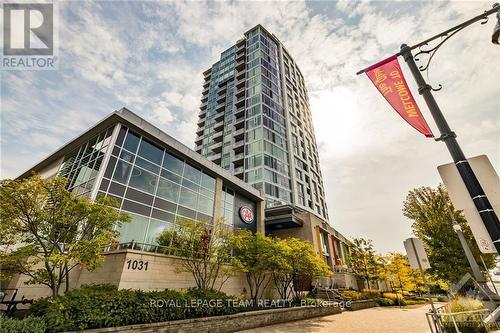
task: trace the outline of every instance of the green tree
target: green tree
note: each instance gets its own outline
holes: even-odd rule
[[[476,261],[480,263],[480,252],[468,225],[461,211],[455,210],[444,186],[441,183],[436,189],[428,187],[421,187],[410,191],[404,203],[403,212],[405,216],[413,221],[412,228],[415,235],[423,241],[431,266],[429,272],[433,274],[437,280],[441,279],[448,283],[457,283],[463,275],[470,271],[470,268],[459,240],[453,229],[451,214],[453,214],[453,218],[459,223],[463,231],[465,238],[475,257]],[[494,255],[482,255],[488,267],[494,266]]]
[[[184,257],[176,271],[183,272],[188,272],[192,274],[198,289],[214,289],[216,282],[220,279],[219,291],[232,274],[231,266],[229,266],[231,259],[231,247],[233,235],[232,231],[224,224],[222,219],[215,221],[213,225],[209,225],[199,221],[186,220],[182,220],[177,224],[176,228],[164,231],[157,239],[158,244],[166,247],[166,253]]]
[[[239,230],[233,239],[232,243],[235,253],[232,259],[232,265],[241,271],[245,273],[246,278],[249,288],[250,298],[254,301],[258,300],[262,295],[271,281],[271,273],[284,265],[283,258],[277,250],[279,248],[270,237],[267,237],[260,232],[254,233],[247,230]]]
[[[295,238],[276,239],[273,240],[276,255],[279,259],[273,261],[279,265],[272,266],[271,275],[277,290],[281,298],[286,299],[299,296],[299,290],[298,286],[302,285],[302,281],[309,281],[314,278],[325,276],[330,276],[332,272],[324,260],[317,255],[312,244],[310,242]]]
[[[1,180],[0,185],[0,223],[1,241],[0,264],[2,268],[2,278],[7,279],[17,273],[28,275],[28,284],[42,284],[50,287],[54,298],[58,296],[61,285],[65,283],[67,292],[69,274],[75,267],[80,266],[92,271],[100,265],[104,259],[101,248],[113,241],[119,233],[113,230],[114,225],[119,225],[130,220],[127,214],[121,213],[111,206],[116,203],[108,198],[100,198],[92,202],[65,189],[67,181],[62,178],[43,179],[37,175],[18,180]]]
[[[371,240],[360,238],[354,238],[353,243],[350,259],[354,275],[359,279],[364,281],[366,288],[370,288],[369,282],[379,279],[381,266],[377,260],[377,257]]]

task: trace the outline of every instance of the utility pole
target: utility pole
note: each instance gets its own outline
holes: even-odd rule
[[[449,126],[444,116],[431,91],[431,87],[425,80],[416,64],[409,45],[403,44],[400,52],[408,66],[418,86],[418,92],[424,99],[431,113],[440,132],[440,137],[435,140],[439,141],[443,141],[446,145],[449,151],[461,177],[488,232],[493,242],[498,253],[500,254],[500,222],[491,204],[485,194],[469,163],[459,145],[456,139],[456,135]]]

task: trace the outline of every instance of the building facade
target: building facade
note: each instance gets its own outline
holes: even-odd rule
[[[317,252],[335,272],[347,272],[349,268],[349,241],[330,226],[308,95],[303,75],[290,54],[276,36],[258,25],[244,33],[244,37],[222,53],[219,60],[204,72],[204,80],[195,146],[196,151],[265,194],[265,226],[266,234],[279,237],[298,237],[312,242]],[[347,282],[343,286],[354,287],[355,283]]]
[[[222,53],[219,61],[213,64],[211,68],[204,72],[204,81],[198,125],[195,150],[201,154],[256,188],[265,192],[266,208],[288,205],[316,214],[327,221],[328,215],[322,178],[307,91],[302,73],[289,53],[278,39],[259,24],[245,33],[244,38]]]
[[[130,214],[132,222],[123,225],[120,230],[120,243],[134,242],[150,245],[156,244],[156,238],[163,230],[172,228],[180,220],[195,220],[211,224],[214,220],[221,219],[229,226],[248,229],[254,232],[261,229],[263,225],[263,199],[260,192],[201,156],[133,113],[124,108],[115,112],[81,135],[24,173],[20,178],[28,176],[34,171],[45,177],[60,176],[68,179],[68,189],[91,200],[101,196],[111,197],[117,201],[119,209]],[[241,218],[240,211],[242,207],[249,208],[254,218],[251,224]]]

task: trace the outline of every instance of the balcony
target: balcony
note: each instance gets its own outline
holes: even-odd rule
[[[235,66],[235,68],[237,71],[241,71],[245,69],[245,61],[243,57],[243,60],[238,61]]]
[[[242,107],[246,106],[245,105],[245,99],[246,98],[242,97],[238,99],[237,100],[235,104],[235,105],[237,108]]]
[[[200,119],[199,119],[197,123],[198,127],[204,127],[206,119],[207,118],[202,118]]]
[[[205,111],[207,108],[207,102],[203,102],[200,107],[200,110]]]
[[[225,107],[225,105],[223,102],[222,104],[218,104],[215,109],[216,112],[224,111]]]
[[[224,94],[217,97],[216,102],[219,104],[225,102],[226,98],[226,95],[224,91]]]
[[[235,110],[234,114],[237,119],[244,118],[245,113],[244,110],[245,112],[245,107],[243,106],[240,107]]]
[[[234,175],[242,174],[244,172],[244,168],[245,167],[241,166],[234,169]]]
[[[219,142],[215,144],[211,146],[210,145],[211,150],[216,153],[220,153],[222,150],[222,142]]]
[[[220,95],[218,96],[225,94],[226,92],[226,86],[225,86],[221,88],[217,91],[217,95]]]
[[[216,133],[215,133],[213,137],[212,138],[213,141],[216,142],[222,142],[223,136],[223,132],[221,131]]]
[[[240,129],[244,128],[245,122],[245,118],[243,117],[239,118],[237,118],[234,123],[234,126],[236,131]]]
[[[235,139],[236,140],[240,140],[244,138],[245,129],[243,128],[241,128],[237,130],[233,133],[233,135]]]
[[[235,87],[238,89],[242,87],[245,87],[245,80],[244,78],[241,80],[237,80],[235,83]]]
[[[200,126],[202,127],[198,127],[196,131],[196,133],[198,136],[202,136],[203,134],[203,132],[205,128],[205,126]]]
[[[244,80],[245,78],[245,71],[240,71],[236,76],[236,80]]]
[[[244,86],[240,88],[236,91],[236,97],[238,98],[245,97],[245,88]]]
[[[197,145],[201,145],[202,139],[203,139],[203,135],[198,135],[195,139],[195,144]]]
[[[224,118],[224,112],[221,112],[217,113],[214,119],[217,122],[219,122],[223,120]]]
[[[243,49],[242,51],[236,54],[236,62],[245,61],[245,53]]]
[[[218,122],[214,125],[214,130],[217,131],[221,130],[224,126],[224,122],[223,120]]]
[[[221,153],[218,153],[210,155],[206,158],[209,160],[217,164],[220,163],[221,157]]]

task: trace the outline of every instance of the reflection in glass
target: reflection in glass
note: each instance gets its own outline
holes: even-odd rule
[[[165,199],[169,200],[176,203],[179,197],[180,186],[179,185],[167,180],[160,178],[156,195]]]
[[[130,186],[143,190],[151,194],[155,194],[154,193],[158,177],[149,172],[139,168],[134,167],[130,178],[129,185]]]
[[[180,175],[182,175],[183,174],[184,162],[181,160],[168,153],[165,153],[165,156],[163,162],[163,167]]]

